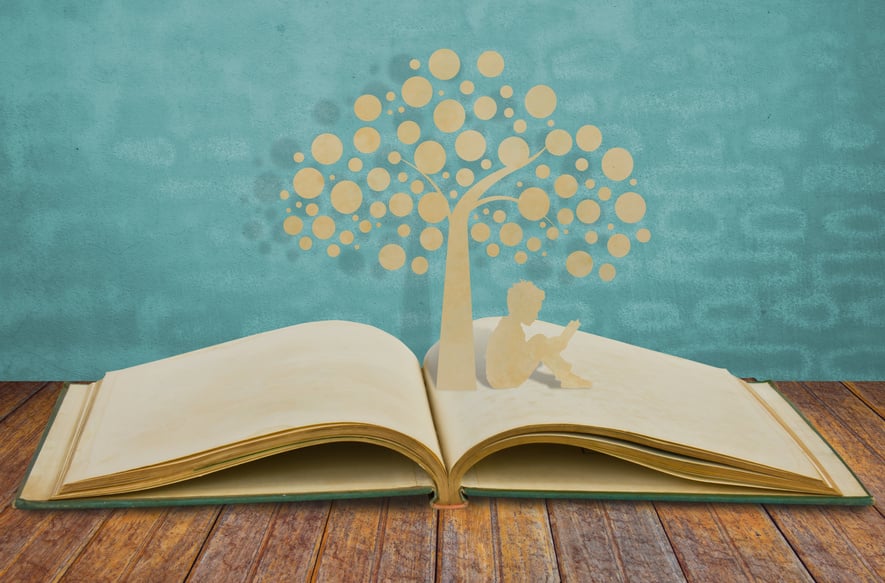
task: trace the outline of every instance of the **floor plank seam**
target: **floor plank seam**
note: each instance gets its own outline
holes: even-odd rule
[[[101,512],[105,515],[101,520],[92,527],[85,538],[86,540],[80,543],[80,548],[73,551],[60,560],[55,573],[51,579],[53,581],[57,581],[61,579],[74,562],[87,547],[94,538],[111,513],[107,511],[100,511],[96,510],[93,512]]]
[[[605,505],[600,505],[606,528],[606,537],[611,545],[612,555],[617,565],[619,573],[619,580],[627,580],[627,574],[626,567],[620,546],[617,541],[617,539],[614,535],[615,529],[613,522]]]
[[[386,528],[389,515],[389,497],[382,500],[381,509],[376,527],[376,531],[375,544],[373,550],[373,561],[368,581],[377,582],[380,571],[380,561],[383,551],[386,535]]]
[[[60,576],[63,576],[68,569],[77,562],[80,557],[84,554],[105,526],[108,520],[118,512],[118,510],[113,510],[105,515],[101,522],[99,524],[90,534],[75,556],[73,556]]]
[[[432,543],[429,547],[433,549],[433,559],[430,566],[431,571],[429,580],[434,582],[438,580],[439,575],[439,571],[437,558],[439,554],[439,534],[440,512],[438,509],[433,509],[432,539]]]
[[[43,513],[38,522],[36,527],[29,533],[30,535],[18,548],[12,556],[8,558],[8,562],[6,566],[0,569],[0,581],[5,580],[5,576],[11,567],[16,564],[29,547],[38,539],[40,539],[42,534],[48,529],[50,521],[53,516],[51,513]]]
[[[554,528],[553,521],[551,516],[550,499],[544,499],[544,505],[546,517],[546,522],[550,537],[559,581],[562,581],[563,567],[559,551],[559,541]]]
[[[434,563],[434,574],[433,579],[434,583],[440,583],[442,574],[442,558],[444,554],[442,546],[444,538],[443,535],[443,521],[442,519],[443,511],[438,509],[434,509],[436,523],[435,528]]]
[[[860,389],[851,381],[841,381],[841,384],[845,387],[863,403],[875,414],[882,420],[885,421],[885,417],[873,403],[869,401]]]
[[[800,382],[800,386],[835,420],[868,451],[872,454],[872,456],[878,459],[880,467],[885,467],[885,459],[882,455],[875,447],[855,431],[853,423],[848,422],[841,416],[837,410],[832,407],[817,395],[815,391],[808,387],[806,383]],[[837,453],[842,457],[841,453]]]
[[[803,558],[802,554],[798,548],[793,543],[790,538],[781,526],[780,521],[772,513],[768,505],[763,505],[763,508],[776,529],[793,553],[810,579],[816,581],[810,566]]]
[[[182,580],[186,581],[191,579],[194,570],[201,558],[218,525],[220,519],[223,512],[228,506],[225,505],[218,508],[213,519],[210,527],[204,537],[200,545],[200,547],[195,554],[186,574]]]
[[[497,499],[489,497],[490,523],[491,534],[493,543],[492,547],[493,553],[492,560],[493,558],[494,581],[503,581],[503,553],[498,516]]]
[[[247,581],[255,580],[257,571],[264,557],[275,522],[279,514],[281,505],[280,503],[276,503],[266,526],[265,531],[259,544],[253,560],[245,579]]]
[[[716,505],[708,505],[717,527],[723,539],[727,541],[729,546],[734,549],[741,549],[742,547],[736,543],[720,516]],[[747,580],[755,580],[752,570],[743,552],[738,552],[736,557]]]
[[[39,385],[34,389],[21,401],[14,406],[11,410],[6,412],[4,415],[0,416],[0,424],[8,417],[27,403],[39,393],[45,389],[54,382],[46,381]]]
[[[322,533],[314,549],[311,559],[311,567],[306,580],[312,583],[317,581],[322,554],[328,539],[328,530],[329,524],[333,510],[336,501],[332,500],[328,505],[325,520],[323,524]]]
[[[652,502],[652,507],[663,532],[669,544],[671,553],[676,559],[678,565],[682,573],[683,579],[688,582],[689,579],[685,564],[681,556],[677,551],[677,546],[674,542],[668,529],[658,509],[658,503]]]
[[[137,551],[133,554],[122,573],[119,580],[129,580],[132,571],[144,555],[145,550],[153,539],[155,534],[166,519],[170,514],[169,509],[165,509],[156,519],[146,535],[141,542]]]
[[[854,555],[860,564],[864,565],[871,575],[875,575],[876,573],[875,567],[868,561],[866,556],[858,549],[853,540],[845,531],[842,527],[840,522],[833,520],[831,516],[826,512],[822,512],[825,519],[831,526],[834,530],[840,534],[842,539],[849,545]]]

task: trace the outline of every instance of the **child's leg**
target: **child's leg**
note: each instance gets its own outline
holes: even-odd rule
[[[591,382],[575,374],[571,371],[572,365],[563,359],[560,353],[552,353],[552,352],[541,359],[543,363],[552,371],[563,388],[587,388],[591,386]]]

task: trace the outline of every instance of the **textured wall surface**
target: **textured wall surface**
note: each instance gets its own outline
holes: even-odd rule
[[[424,275],[380,267],[375,255],[347,250],[334,259],[317,248],[305,253],[282,227],[289,201],[279,199],[298,169],[292,154],[309,151],[313,136],[327,131],[343,135],[359,126],[352,106],[359,95],[399,92],[413,57],[423,63],[441,46],[461,55],[464,76],[481,53],[492,48],[506,59],[504,78],[519,93],[541,83],[557,91],[556,127],[598,126],[606,143],[628,148],[635,164],[632,176],[648,207],[640,225],[653,235],[618,262],[614,280],[572,276],[563,268],[568,246],[518,264],[510,258],[492,258],[478,245],[472,250],[474,314],[503,314],[505,289],[523,277],[548,291],[541,318],[557,323],[579,316],[585,330],[727,368],[737,374],[762,378],[885,379],[885,148],[885,3],[878,0],[846,2],[808,0],[717,3],[686,1],[495,2],[478,0],[439,2],[147,2],[3,0],[0,14],[0,379],[88,379],[122,367],[300,321],[338,318],[370,322],[399,336],[420,355],[438,335],[442,270],[433,267]]]

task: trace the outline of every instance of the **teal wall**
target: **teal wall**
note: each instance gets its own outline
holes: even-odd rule
[[[397,90],[412,56],[423,61],[440,46],[454,49],[466,63],[491,48],[506,58],[505,78],[519,91],[541,82],[557,90],[557,128],[596,124],[607,140],[630,150],[648,211],[643,221],[653,238],[624,258],[613,281],[570,277],[556,257],[519,266],[474,252],[473,287],[476,316],[503,313],[506,288],[520,278],[532,279],[549,294],[541,317],[558,323],[578,316],[589,331],[764,378],[885,379],[885,150],[885,4],[879,0],[841,2],[810,0],[713,3],[700,1],[447,2],[147,2],[2,0],[0,15],[0,379],[90,379],[110,370],[305,320],[340,318],[372,323],[399,335],[420,355],[438,334],[441,273],[437,268],[423,277],[381,269],[370,253],[348,253],[333,261],[322,253],[303,253],[281,227],[286,210],[277,193],[291,186],[294,151],[305,151],[317,133],[353,129],[352,103],[361,93]]]

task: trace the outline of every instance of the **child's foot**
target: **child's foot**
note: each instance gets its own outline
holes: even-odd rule
[[[572,373],[570,373],[559,379],[562,388],[590,388],[592,385],[591,381],[582,378]]]

